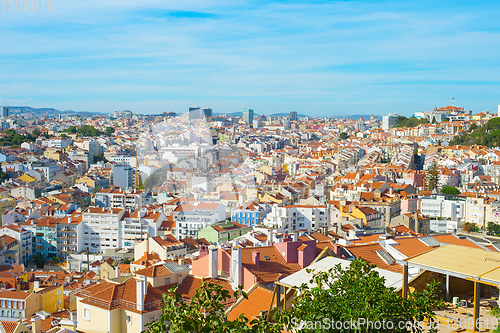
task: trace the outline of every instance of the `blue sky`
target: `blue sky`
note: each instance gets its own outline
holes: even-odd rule
[[[215,112],[235,112],[247,107],[266,114],[296,110],[300,113],[325,116],[344,114],[385,114],[393,111],[405,115],[450,104],[453,95],[456,105],[478,112],[485,110],[495,111],[500,99],[500,4],[483,0],[480,4],[462,1],[330,1],[308,2],[293,1],[153,0],[134,1],[130,0],[54,0],[54,11],[9,12],[0,7],[0,104],[109,112],[126,108],[139,113],[156,113],[166,111],[185,112],[189,106],[212,107]]]

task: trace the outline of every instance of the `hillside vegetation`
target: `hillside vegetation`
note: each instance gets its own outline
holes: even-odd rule
[[[496,117],[491,119],[484,125],[480,127],[474,124],[470,126],[469,131],[453,138],[450,142],[450,145],[481,145],[489,147],[496,147],[500,145],[500,118]]]

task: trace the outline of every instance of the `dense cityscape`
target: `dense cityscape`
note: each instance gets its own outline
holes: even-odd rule
[[[239,116],[216,114],[209,108],[191,107],[184,115],[171,112],[148,116],[126,110],[104,115],[55,112],[29,112],[22,108],[1,106],[2,139],[0,280],[1,322],[4,332],[140,332],[163,320],[162,299],[177,285],[178,301],[190,305],[198,296],[199,286],[215,285],[225,291],[244,290],[247,296],[232,296],[218,302],[227,320],[247,319],[279,325],[278,309],[300,307],[293,295],[303,283],[311,285],[312,269],[324,273],[339,264],[343,269],[358,261],[373,265],[388,290],[398,293],[402,299],[424,290],[427,284],[436,280],[440,286],[434,293],[447,302],[434,309],[433,316],[451,332],[471,318],[491,327],[494,315],[486,311],[498,291],[493,287],[500,258],[500,215],[500,160],[498,115],[485,111],[477,113],[456,106],[452,105],[416,113],[409,118],[392,113],[379,118],[372,115],[356,119],[306,116],[291,111],[289,115],[265,116],[246,108]],[[307,319],[301,319],[303,329],[308,329]]]
[[[135,0],[2,0],[0,10],[0,333],[392,333],[500,332],[500,1],[281,0]]]

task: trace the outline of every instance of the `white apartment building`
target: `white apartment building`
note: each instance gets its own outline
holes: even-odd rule
[[[330,226],[330,220],[329,211],[326,206],[298,205],[292,205],[279,207],[275,205],[272,208],[270,213],[264,219],[263,224],[267,227],[277,229],[278,232],[292,232],[302,230],[312,230]]]
[[[164,221],[168,219],[162,211],[157,212],[143,208],[135,211],[127,210],[123,215],[121,221],[121,231],[122,247],[124,248],[133,249],[137,243],[149,237],[156,237],[158,234],[158,229]]]
[[[108,161],[116,163],[125,165],[129,165],[134,168],[138,167],[137,166],[137,160],[136,156],[122,155],[107,155],[106,158]]]
[[[73,145],[83,150],[87,150],[89,153],[90,158],[93,159],[94,156],[103,154],[103,147],[96,141],[92,139],[89,139],[85,140],[79,140],[74,142]]]
[[[0,236],[7,235],[16,239],[19,243],[19,257],[20,263],[26,264],[28,260],[31,260],[32,256],[32,241],[33,237],[32,232],[15,225],[6,226],[0,227]]]
[[[48,142],[48,147],[52,147],[60,149],[64,149],[71,145],[72,144],[72,140],[67,138],[59,137],[52,137]]]
[[[83,241],[84,249],[89,248],[90,253],[100,253],[108,249],[122,248],[122,241],[121,237],[122,233],[122,225],[121,220],[126,211],[125,207],[121,209],[108,208],[90,207],[82,213],[83,219]]]
[[[113,188],[100,189],[98,193],[95,196],[95,206],[99,207],[110,208],[121,208],[125,207],[130,208],[139,208],[143,206],[145,198],[147,192],[143,190],[126,190],[115,187],[111,187]]]
[[[124,248],[133,249],[136,243],[148,238],[149,237],[154,237],[158,235],[158,227],[167,219],[163,212],[159,211],[154,211],[143,208],[139,210],[133,210],[122,208],[112,208],[90,207],[82,213],[82,237],[81,241],[84,251],[88,246],[91,253],[102,253],[108,249],[113,249]]]
[[[195,208],[191,207],[186,207],[186,205],[179,205],[174,211],[174,218],[177,222],[176,224],[178,239],[193,237],[196,238],[198,235],[198,231],[208,226],[224,220],[226,219],[226,212],[225,205],[220,203],[204,202],[200,202]]]
[[[57,223],[57,253],[60,258],[67,258],[70,254],[77,253],[87,248],[83,246],[84,242],[83,233],[82,213],[74,211],[71,215],[65,217]]]
[[[431,218],[451,218],[452,221],[463,221],[465,217],[465,200],[460,198],[448,198],[443,195],[432,195],[434,196],[424,197],[420,199],[420,212],[425,215]]]

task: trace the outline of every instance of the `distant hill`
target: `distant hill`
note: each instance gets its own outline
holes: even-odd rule
[[[77,114],[83,116],[104,115],[104,113],[85,111],[81,111],[65,110],[63,111],[52,108],[35,108],[27,106],[9,106],[9,113],[15,115],[28,114],[33,115],[44,116],[48,115],[49,116],[55,116],[58,114]]]

